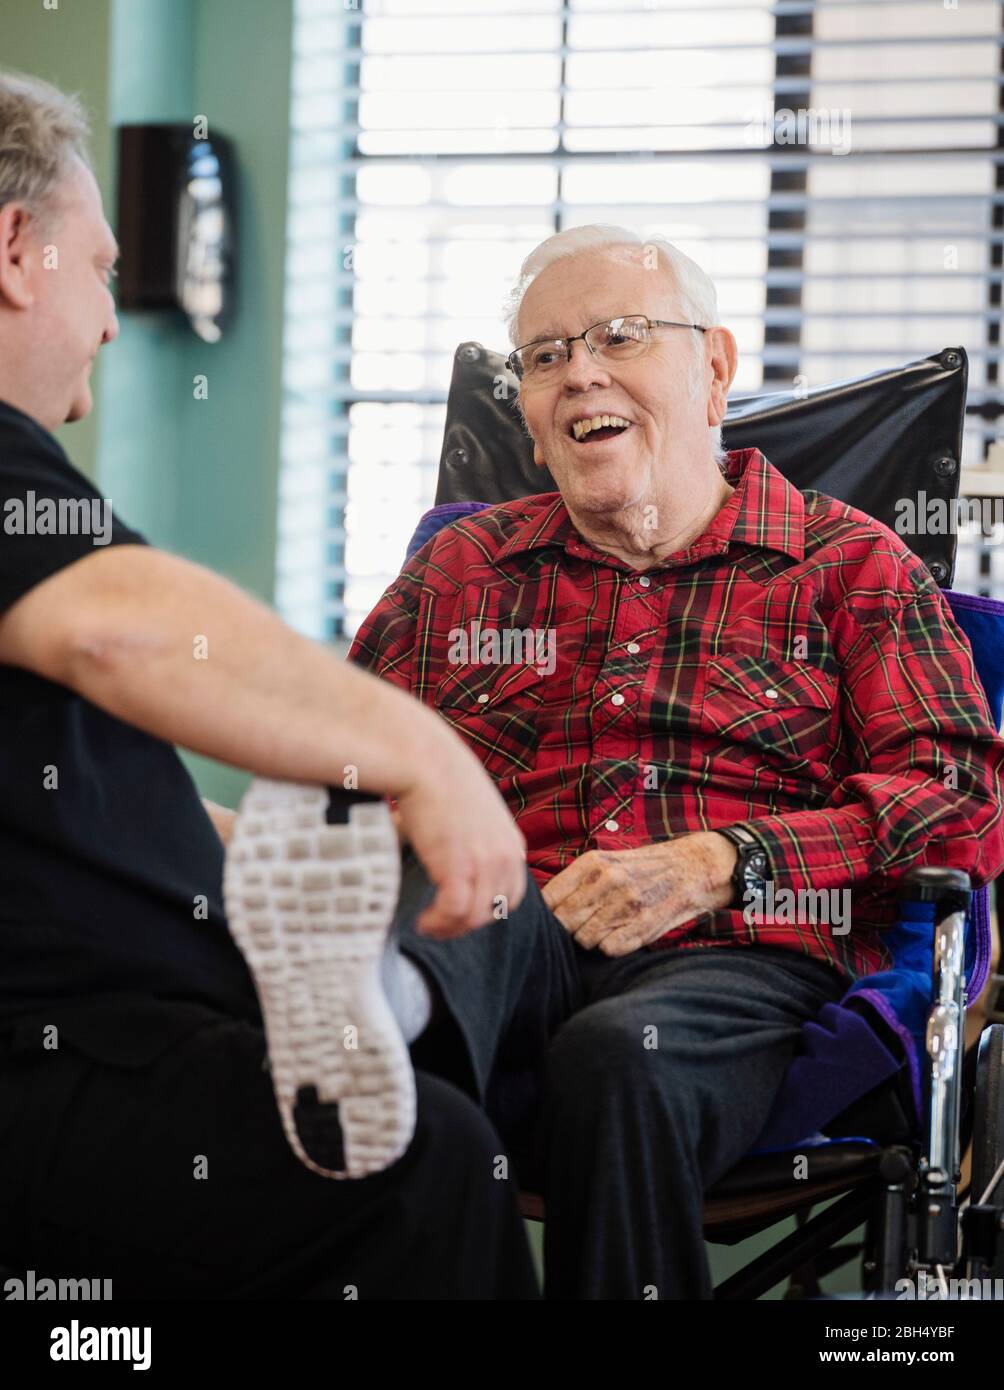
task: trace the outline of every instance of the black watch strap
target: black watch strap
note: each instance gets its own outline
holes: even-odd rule
[[[737,859],[732,875],[733,897],[731,905],[733,911],[745,907],[750,901],[748,895],[751,890],[762,896],[764,892],[769,865],[767,853],[754,835],[743,827],[734,826],[716,830],[737,848]]]

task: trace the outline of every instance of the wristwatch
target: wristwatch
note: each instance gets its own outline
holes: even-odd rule
[[[766,852],[755,837],[744,828],[736,826],[716,829],[716,833],[728,839],[737,849],[737,860],[731,876],[733,891],[732,909],[740,909],[765,895],[768,860]]]

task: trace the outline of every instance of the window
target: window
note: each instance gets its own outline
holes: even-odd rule
[[[1001,4],[972,0],[954,10],[942,0],[812,2],[748,0],[382,0],[354,10],[342,0],[296,0],[277,587],[279,609],[296,627],[320,638],[352,633],[399,569],[415,522],[433,500],[454,350],[466,338],[508,349],[500,310],[525,254],[554,230],[599,220],[667,236],[702,264],[718,284],[721,316],[738,337],[741,359],[734,395],[784,387],[803,375],[812,387],[963,343],[971,355],[971,413],[965,460],[979,461],[996,430],[1000,257]],[[959,587],[989,586],[988,559],[960,562]],[[800,113],[815,124],[810,142],[791,143]]]

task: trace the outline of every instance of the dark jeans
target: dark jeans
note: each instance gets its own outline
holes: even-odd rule
[[[334,1180],[312,1173],[293,1155],[282,1130],[265,1061],[264,1033],[250,1023],[221,1017],[171,1045],[151,1064],[114,1066],[96,1061],[65,1040],[52,1052],[40,1047],[41,1031],[30,1046],[0,1036],[0,1262],[19,1277],[112,1279],[112,1298],[482,1299],[539,1297],[513,1182],[494,1180],[501,1144],[487,1120],[468,1098],[440,1079],[419,1073],[417,1134],[405,1155],[389,1169],[363,1180]]]
[[[413,1048],[415,1061],[452,1079],[485,1104],[515,1160],[520,1183],[545,1197],[545,1293],[548,1298],[709,1298],[711,1283],[702,1232],[702,1194],[753,1148],[800,1039],[802,1025],[846,991],[846,981],[828,965],[774,947],[716,947],[642,951],[617,959],[578,947],[546,906],[531,878],[525,901],[508,916],[454,941],[433,941],[417,934],[412,923],[433,890],[411,854],[406,856],[397,922],[403,951],[421,964],[437,983],[446,1008]]]

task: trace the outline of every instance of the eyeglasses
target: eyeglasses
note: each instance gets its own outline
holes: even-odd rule
[[[559,379],[571,358],[571,344],[581,339],[593,355],[601,361],[614,364],[640,356],[650,344],[652,327],[675,327],[707,332],[708,328],[696,324],[654,320],[642,315],[627,315],[593,325],[582,334],[571,337],[536,341],[515,349],[506,360],[507,365],[519,380],[532,386],[543,385]]]

